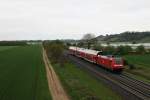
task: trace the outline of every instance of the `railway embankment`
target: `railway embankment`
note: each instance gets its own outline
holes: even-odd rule
[[[135,80],[137,79],[132,78],[127,75],[123,74],[118,74],[112,73],[103,69],[99,66],[92,64],[86,61],[79,58],[73,56],[69,56],[69,59],[80,68],[83,70],[86,70],[89,74],[93,76],[99,80],[101,80],[111,88],[122,96],[124,100],[148,100],[150,97],[150,84],[147,84],[141,81]]]
[[[68,60],[68,58],[64,57],[61,58],[66,61],[62,64],[61,63],[53,64],[53,67],[60,79],[69,96],[70,96],[72,100],[83,100],[81,99],[88,100],[120,100],[122,99],[121,96],[111,89],[105,84],[104,85],[101,81],[94,78],[86,72],[77,67],[77,66]]]

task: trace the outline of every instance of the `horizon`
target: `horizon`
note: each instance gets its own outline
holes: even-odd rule
[[[49,40],[47,41],[51,40],[49,41],[58,40],[63,41],[67,40],[71,40],[75,41],[78,40],[82,40],[83,37],[82,37],[78,39],[69,38],[63,39],[18,39],[14,40],[16,39],[12,40],[0,40],[0,42],[4,41],[8,42],[7,41],[9,42],[10,41],[45,41]],[[142,32],[146,32],[150,33],[150,31],[124,31],[124,32],[113,34],[108,34],[103,35],[101,34],[94,37],[95,38],[99,37],[100,36],[105,36],[106,37],[108,35],[108,36],[113,35],[117,35],[122,34],[127,32],[131,33],[135,33],[138,34],[138,33],[142,34]],[[87,34],[82,34],[85,35]],[[148,43],[149,43],[149,42],[148,41]]]
[[[61,0],[63,1],[55,0],[56,1],[48,0],[6,0],[4,1],[0,1],[0,14],[1,12],[0,21],[0,28],[1,26],[0,35],[0,41],[7,40],[11,41],[12,40],[39,40],[72,39],[81,39],[84,34],[88,33],[92,33],[96,36],[110,34],[118,34],[127,31],[149,31],[150,23],[150,1],[144,0],[136,0],[132,1],[130,0],[122,1],[118,0],[114,1],[108,0],[92,0],[94,1],[86,0]]]

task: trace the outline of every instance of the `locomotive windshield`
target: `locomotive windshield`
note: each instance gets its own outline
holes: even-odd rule
[[[115,64],[122,64],[122,58],[118,55],[108,55],[108,57],[110,57],[114,58]]]
[[[100,51],[96,54],[99,55],[103,55],[103,53],[104,52]]]
[[[122,60],[121,57],[115,57],[114,60],[115,60],[115,64],[122,64]]]

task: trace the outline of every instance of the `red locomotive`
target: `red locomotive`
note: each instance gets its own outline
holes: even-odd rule
[[[90,62],[95,63],[104,67],[105,68],[109,69],[113,71],[122,71],[123,67],[123,59],[121,57],[117,57],[112,55],[102,55],[102,51],[99,51],[88,49],[76,47],[69,47],[69,50],[70,54],[71,54],[84,59]]]

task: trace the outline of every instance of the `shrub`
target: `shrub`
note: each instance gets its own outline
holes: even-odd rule
[[[102,47],[101,44],[94,44],[93,47],[94,50],[99,50],[100,51],[104,49],[103,45]]]
[[[116,50],[113,46],[107,46],[103,49],[103,53],[106,54],[114,54]]]
[[[64,42],[58,41],[60,40],[56,40],[54,41],[46,41],[42,44],[44,44],[44,48],[46,49],[48,56],[51,60],[52,63],[55,63],[59,61],[60,60],[60,56],[61,57],[65,47],[63,43]]]
[[[141,45],[136,48],[136,52],[139,53],[144,54],[146,51],[143,45]]]
[[[84,43],[82,42],[80,42],[76,45],[79,47],[83,47],[84,45]]]
[[[116,52],[117,53],[122,55],[126,55],[133,50],[132,49],[130,46],[118,46]]]

